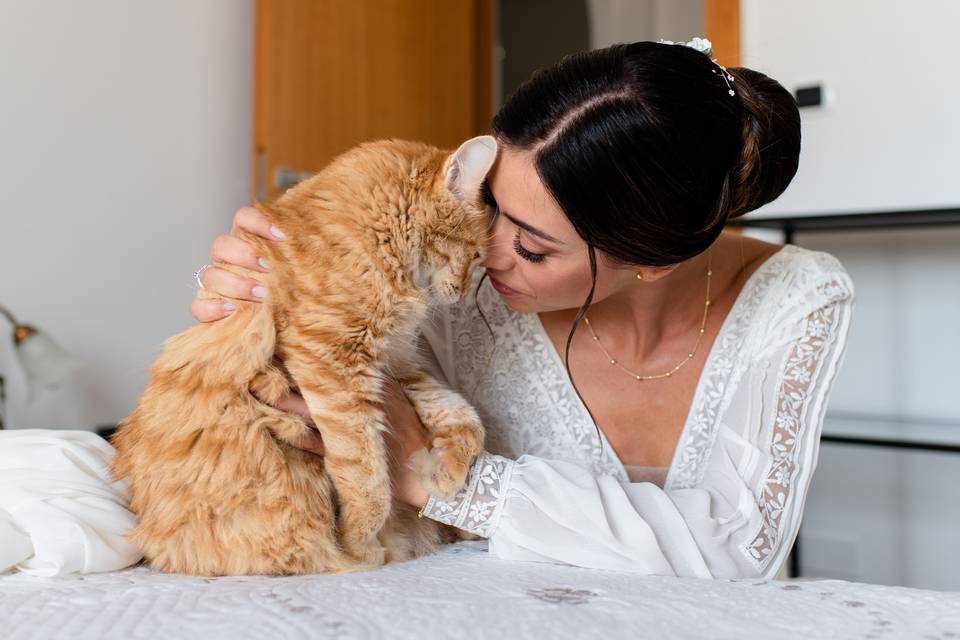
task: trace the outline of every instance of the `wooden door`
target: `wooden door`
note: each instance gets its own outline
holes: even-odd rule
[[[740,65],[740,0],[705,0],[705,25],[706,37],[712,41],[714,57],[725,67],[735,67]]]
[[[740,0],[705,0],[705,29],[706,37],[712,42],[713,56],[722,66],[729,67],[735,67],[740,65]],[[738,234],[743,233],[743,227],[726,225],[725,230]]]
[[[253,197],[267,203],[305,175],[317,171],[338,154],[362,141],[391,137],[419,140],[451,149],[470,137],[488,132],[493,109],[492,86],[493,0],[256,0],[255,39]]]

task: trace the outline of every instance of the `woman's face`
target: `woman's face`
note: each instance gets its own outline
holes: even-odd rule
[[[536,171],[532,152],[512,149],[501,144],[497,159],[488,176],[488,184],[500,211],[494,222],[492,241],[484,265],[491,282],[508,306],[519,312],[542,312],[580,308],[590,291],[591,277],[588,248],[553,198],[547,191]],[[602,253],[597,251],[597,283],[593,301],[598,301],[635,282],[637,269],[607,266]]]

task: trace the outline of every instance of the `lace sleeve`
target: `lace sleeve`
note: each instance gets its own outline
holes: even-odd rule
[[[450,500],[441,500],[431,495],[422,511],[423,515],[435,520],[467,531],[483,537],[489,537],[496,527],[504,502],[505,489],[509,484],[511,472],[515,462],[507,458],[482,451],[472,466],[465,487]]]
[[[818,283],[798,301],[797,306],[807,308],[799,324],[783,323],[768,336],[768,346],[759,353],[758,361],[777,366],[771,411],[765,441],[766,466],[755,494],[761,521],[741,549],[757,570],[763,572],[777,556],[779,566],[792,545],[798,531],[806,493],[817,461],[820,436],[830,385],[843,360],[845,339],[853,309],[853,286],[847,277],[837,277]],[[794,336],[789,330],[796,325],[800,332]]]

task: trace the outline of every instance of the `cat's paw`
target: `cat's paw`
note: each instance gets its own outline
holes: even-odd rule
[[[471,427],[455,427],[439,431],[432,440],[430,452],[423,449],[412,455],[410,465],[420,475],[421,483],[426,491],[444,499],[450,499],[464,486],[473,460],[480,451],[481,446]]]

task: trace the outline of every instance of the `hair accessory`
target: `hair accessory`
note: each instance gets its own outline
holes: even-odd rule
[[[735,81],[734,76],[728,72],[726,68],[718,63],[716,59],[712,57],[712,43],[706,38],[695,37],[687,42],[677,42],[661,39],[657,41],[662,44],[679,45],[688,47],[698,51],[708,56],[711,60],[721,71],[721,75],[726,83],[728,88],[728,94],[735,97],[735,92],[732,87],[731,82]],[[715,74],[718,72],[715,69],[711,71]]]
[[[721,74],[726,83],[728,87],[728,94],[731,96],[735,96],[735,92],[732,87],[730,83],[735,80],[734,76],[728,72],[726,68],[719,64],[716,59],[712,59],[715,65],[721,70]],[[715,74],[717,73],[716,69],[711,71]]]
[[[657,41],[662,44],[680,45],[692,48],[708,56],[712,56],[712,44],[710,40],[705,38],[695,37],[693,39],[687,42],[678,42],[662,39]]]

